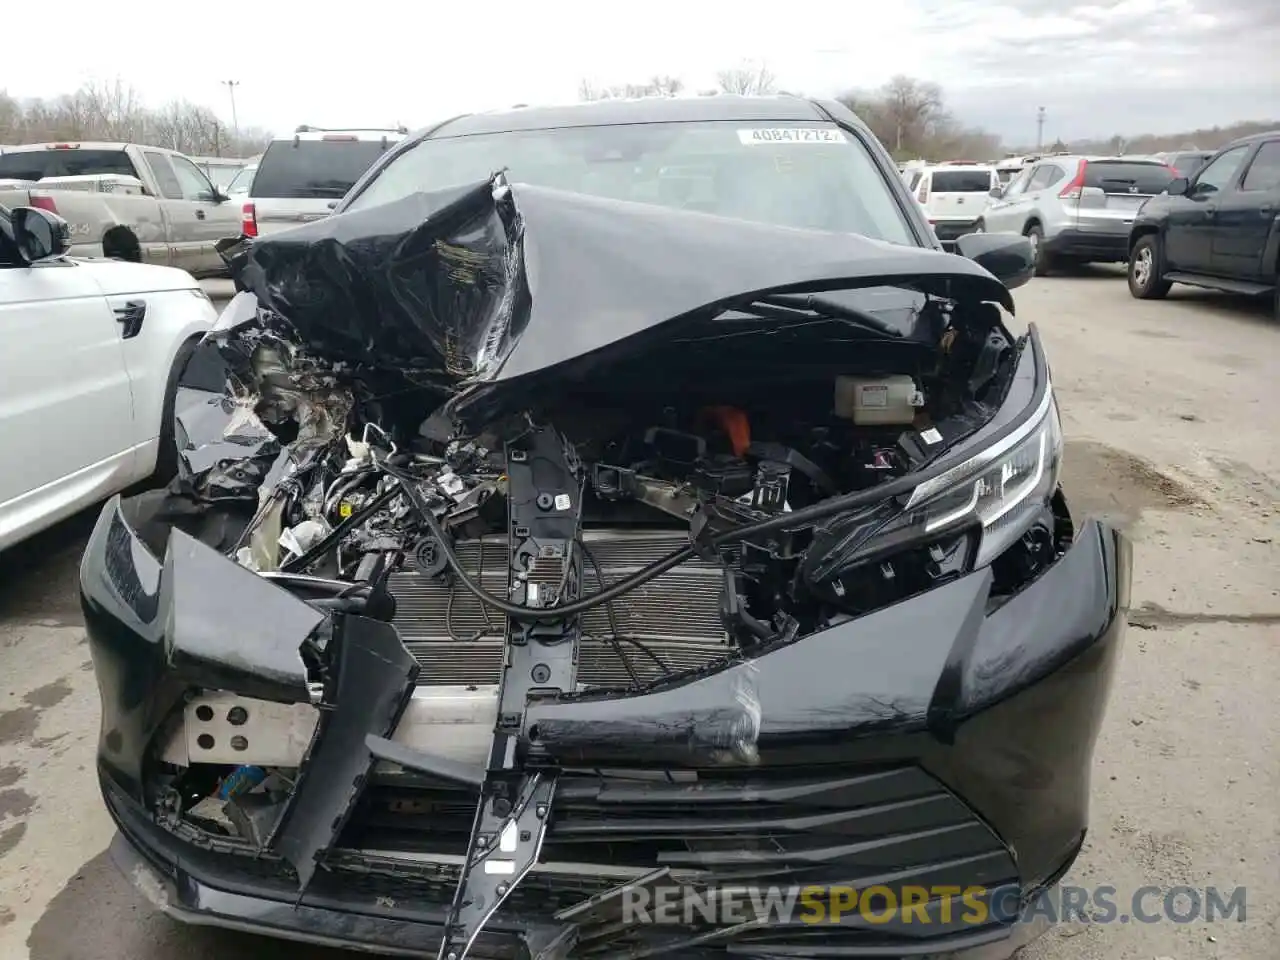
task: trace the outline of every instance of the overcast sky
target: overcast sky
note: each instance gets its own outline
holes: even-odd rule
[[[250,4],[193,4],[132,0],[127,15],[105,14],[100,0],[60,0],[55,44],[21,41],[6,43],[0,81],[13,96],[57,96],[88,80],[122,79],[138,89],[150,106],[180,97],[211,106],[230,120],[227,80],[239,80],[235,93],[239,124],[285,132],[302,122],[326,126],[417,125],[475,109],[574,100],[582,79],[604,85],[643,80],[656,73],[678,74],[692,90],[713,86],[716,70],[747,60],[764,61],[786,89],[818,95],[878,86],[896,72],[939,82],[960,118],[1001,134],[1009,144],[1034,142],[1036,107],[1046,106],[1045,140],[1173,131],[1247,119],[1280,119],[1280,0],[797,0],[765,5],[656,0],[627,4],[557,0],[491,0],[470,7],[448,3],[339,4],[332,0],[263,0]]]

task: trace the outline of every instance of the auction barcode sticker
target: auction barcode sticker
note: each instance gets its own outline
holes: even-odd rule
[[[821,144],[842,143],[848,141],[843,132],[834,128],[753,128],[737,130],[740,142],[745,145],[806,143]]]

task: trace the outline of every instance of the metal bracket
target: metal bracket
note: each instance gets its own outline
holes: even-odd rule
[[[482,929],[538,859],[550,818],[558,773],[552,766],[537,768],[521,742],[525,710],[532,694],[571,692],[575,687],[580,636],[577,616],[560,620],[508,621],[504,669],[500,687],[497,722],[465,862],[441,942],[438,960],[464,960]],[[580,536],[581,492],[576,460],[556,431],[539,427],[507,446],[509,567],[508,591],[511,602],[542,608],[576,600],[581,590],[581,561],[577,545]]]

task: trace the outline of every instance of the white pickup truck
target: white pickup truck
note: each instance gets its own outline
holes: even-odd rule
[[[214,248],[218,240],[241,234],[241,208],[227,199],[189,158],[170,149],[122,143],[85,142],[81,143],[47,143],[5,148],[0,157],[0,203],[11,208],[32,206],[54,212],[67,221],[71,231],[71,255],[78,257],[106,257],[181,268],[197,277],[226,276],[226,267]]]

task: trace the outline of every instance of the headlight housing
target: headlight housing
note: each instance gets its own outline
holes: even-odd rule
[[[927,534],[940,534],[970,526],[980,526],[980,541],[973,565],[986,565],[1022,535],[1057,487],[1063,451],[1062,427],[1052,390],[1048,387],[1042,401],[1027,422],[1002,439],[975,454],[972,458],[917,486],[905,506]]]

